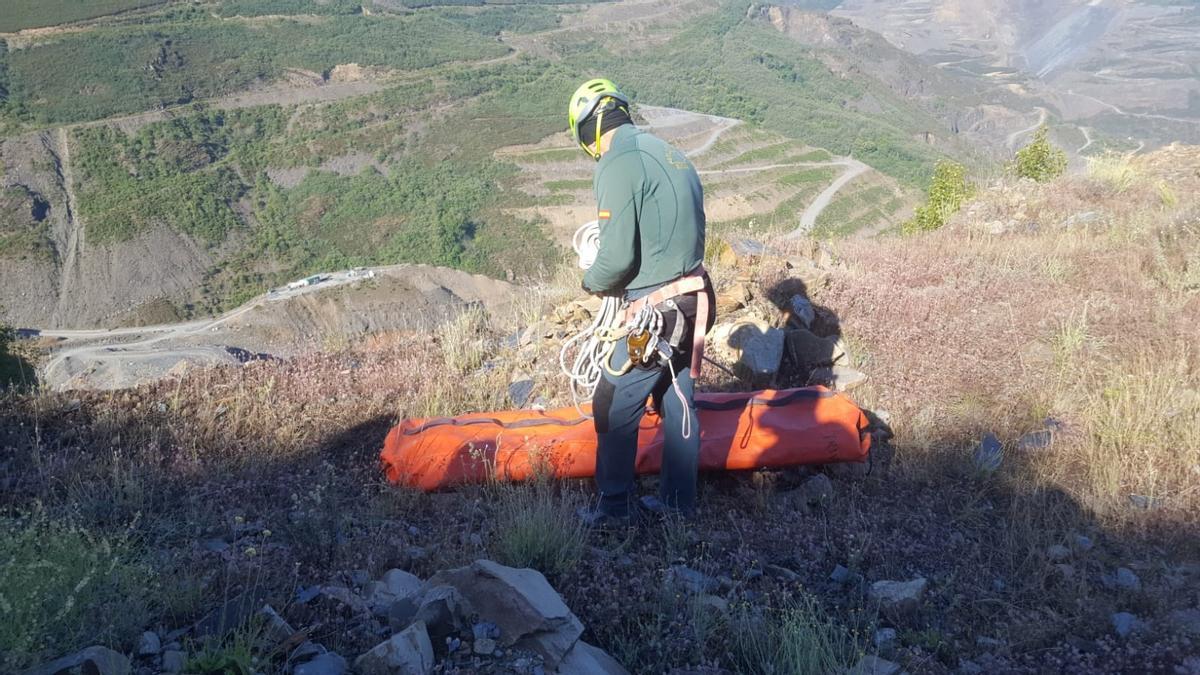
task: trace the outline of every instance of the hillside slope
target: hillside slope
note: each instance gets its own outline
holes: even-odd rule
[[[970,80],[936,72],[890,48],[881,39],[843,22],[818,25],[831,39],[815,39],[798,15],[742,1],[689,0],[403,9],[362,13],[360,4],[295,1],[256,8],[235,1],[156,7],[51,29],[5,35],[0,60],[0,164],[0,260],[0,319],[23,326],[61,328],[158,323],[221,313],[275,286],[318,272],[368,265],[428,263],[511,279],[535,280],[560,259],[566,228],[588,201],[581,184],[527,183],[530,162],[516,159],[508,148],[562,149],[562,157],[541,167],[583,180],[589,164],[562,137],[562,94],[598,70],[621,82],[640,102],[745,122],[701,154],[717,223],[769,222],[778,230],[795,218],[825,235],[878,231],[896,224],[937,160],[947,155],[980,166],[1006,152],[1000,139],[1030,123],[995,100],[984,106]],[[860,172],[844,186],[834,184],[849,166]]]
[[[698,516],[609,534],[582,529],[572,514],[594,494],[588,482],[497,483],[434,494],[415,493],[383,482],[377,452],[396,417],[439,417],[510,408],[518,390],[532,404],[570,405],[557,357],[562,338],[588,314],[574,302],[553,313],[531,302],[520,337],[460,318],[435,330],[401,331],[285,359],[179,372],[159,382],[118,392],[20,393],[0,397],[0,549],[9,552],[0,579],[18,592],[7,596],[0,666],[14,672],[103,640],[149,670],[161,667],[163,656],[135,653],[144,630],[173,634],[187,657],[282,669],[293,646],[275,641],[297,633],[350,660],[405,626],[414,608],[390,603],[384,619],[370,609],[380,590],[368,582],[393,568],[424,577],[486,557],[543,570],[585,627],[582,636],[640,675],[655,675],[703,665],[733,672],[842,672],[869,654],[920,673],[1194,673],[1200,621],[1200,493],[1200,358],[1194,342],[1200,307],[1200,148],[1175,146],[1040,185],[1003,179],[984,186],[945,229],[910,236],[818,242],[763,237],[763,248],[729,247],[711,261],[724,321],[744,318],[792,331],[778,305],[803,292],[815,306],[814,330],[840,336],[850,364],[869,376],[851,394],[879,420],[872,464],[705,475]],[[529,675],[537,662],[490,643],[470,623],[441,626],[428,651],[441,667]],[[268,604],[294,629],[268,635],[208,620]],[[564,270],[559,283],[523,289],[522,298],[567,300],[579,294],[576,277]],[[705,369],[703,390],[747,387],[716,369]],[[49,599],[70,596],[67,610]]]

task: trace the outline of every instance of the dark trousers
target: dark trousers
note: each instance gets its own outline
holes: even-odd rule
[[[600,495],[600,510],[620,518],[628,515],[636,499],[635,465],[638,443],[638,428],[645,412],[648,399],[652,396],[661,415],[665,440],[660,478],[660,501],[685,513],[694,509],[700,446],[700,430],[694,399],[694,386],[686,355],[678,355],[673,360],[676,366],[676,380],[686,402],[686,408],[672,385],[670,370],[665,364],[651,368],[636,367],[619,378],[606,372],[596,391],[593,401],[594,421],[598,438],[596,480]],[[622,339],[616,346],[611,363],[619,365],[627,360],[627,345]],[[689,416],[690,432],[688,439],[683,436],[685,415]]]

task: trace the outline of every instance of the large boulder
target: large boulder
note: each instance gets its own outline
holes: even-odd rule
[[[434,665],[434,655],[432,646],[424,622],[417,621],[403,631],[394,635],[390,638],[359,657],[354,662],[354,670],[361,675],[426,675],[432,672]]]
[[[753,377],[770,376],[778,371],[784,351],[785,332],[770,325],[766,322],[758,319],[744,319],[715,326],[708,339],[716,353],[737,364],[738,368]]]
[[[430,579],[430,586],[450,586],[464,597],[481,619],[495,624],[500,630],[499,645],[531,650],[541,655],[549,668],[556,669],[584,631],[582,625],[541,573],[531,569],[516,569],[486,560],[478,560],[469,566],[441,572]]]

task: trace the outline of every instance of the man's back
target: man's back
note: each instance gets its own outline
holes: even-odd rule
[[[705,222],[702,185],[693,166],[683,153],[655,136],[630,125],[619,128],[597,168],[594,185],[599,211],[601,230],[600,256],[585,276],[584,283],[591,291],[612,293],[661,285],[686,275],[702,263],[705,244]]]

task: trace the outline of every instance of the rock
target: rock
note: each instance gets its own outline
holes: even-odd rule
[[[333,652],[328,652],[317,656],[311,660],[295,666],[292,671],[293,675],[342,675],[346,672],[347,666],[346,660],[338,654]]]
[[[928,583],[924,577],[905,582],[883,580],[871,584],[869,591],[869,598],[878,603],[883,612],[906,613],[916,610],[925,593]]]
[[[497,643],[493,638],[476,638],[473,649],[474,653],[481,655],[487,655],[489,656],[495,652],[497,648]]]
[[[289,654],[287,659],[288,663],[300,663],[308,661],[320,655],[325,654],[327,650],[320,644],[306,640],[298,646]]]
[[[1143,621],[1131,613],[1125,612],[1111,614],[1111,622],[1117,635],[1124,638],[1136,632],[1141,632],[1147,629],[1147,625]]]
[[[425,675],[433,671],[434,663],[434,654],[428,633],[423,622],[417,621],[403,631],[392,636],[355,660],[354,670],[361,675]]]
[[[809,370],[816,367],[828,367],[833,365],[844,357],[844,352],[835,340],[818,336],[806,329],[788,330],[785,340],[786,352],[791,362],[799,368]]]
[[[1200,675],[1200,656],[1191,656],[1185,658],[1175,669],[1176,675]]]
[[[260,636],[261,640],[271,648],[289,639],[296,631],[269,605],[264,605],[259,612],[265,619]]]
[[[175,650],[169,650],[162,653],[162,670],[167,673],[178,673],[182,671],[186,665],[187,661],[187,655],[183,651]]]
[[[140,656],[150,656],[157,655],[162,649],[159,636],[154,631],[146,631],[140,636],[137,647],[137,654]]]
[[[1091,551],[1094,546],[1094,543],[1092,539],[1083,535],[1076,535],[1073,540],[1073,546],[1076,551],[1083,553]]]
[[[377,611],[385,609],[398,600],[404,598],[410,598],[419,594],[424,586],[424,582],[418,577],[399,569],[391,569],[378,581],[370,582],[365,585],[363,594],[365,602]]]
[[[454,587],[442,585],[432,588],[419,598],[420,602],[415,611],[405,621],[403,615],[413,603],[414,598],[403,598],[396,602],[389,611],[390,626],[395,630],[415,620],[424,623],[429,634],[439,639],[464,628],[467,624],[467,619],[473,612],[471,605]]]
[[[781,496],[792,509],[806,513],[811,507],[820,506],[829,502],[834,497],[834,490],[832,482],[828,477],[822,474],[818,474],[807,479],[796,488],[782,493]]]
[[[790,582],[795,582],[800,580],[800,575],[793,571],[785,567],[774,564],[766,564],[765,571],[772,576]]]
[[[351,609],[352,613],[365,613],[369,612],[369,608],[366,602],[359,596],[350,589],[342,586],[334,586],[322,586],[320,595],[345,606]]]
[[[772,375],[778,371],[783,355],[785,334],[782,330],[772,327],[764,321],[756,319],[747,319],[717,325],[710,334],[709,341],[715,352],[722,354],[752,376]]]
[[[577,641],[572,648],[564,657],[557,671],[565,675],[629,675],[628,671],[619,663],[603,650],[582,641]]]
[[[542,656],[547,668],[554,669],[583,633],[583,626],[540,572],[530,569],[516,569],[486,560],[478,560],[470,566],[441,572],[429,580],[431,585],[446,585],[455,588],[481,618],[496,624],[501,632],[500,646],[531,650]]]
[[[735,283],[717,296],[717,308],[718,316],[730,314],[749,305],[753,299],[753,295],[750,290],[747,284],[739,281]]]
[[[791,299],[789,308],[791,312],[791,319],[798,325],[806,329],[811,328],[816,318],[816,311],[811,301],[807,298],[801,295],[795,295]]]
[[[831,368],[819,368],[813,371],[810,377],[810,384],[821,384],[842,392],[849,392],[868,381],[868,375],[857,370],[846,366],[835,365]]]
[[[1041,430],[1024,435],[1017,441],[1017,449],[1023,452],[1027,452],[1041,450],[1049,448],[1053,440],[1053,433],[1049,430]]]
[[[1115,578],[1115,582],[1117,587],[1124,590],[1136,591],[1141,589],[1141,582],[1138,576],[1131,570],[1125,567],[1120,567],[1117,571]]]
[[[727,246],[723,247],[718,257],[719,263],[731,267],[750,264],[765,253],[766,247],[761,243],[755,240],[747,238],[738,238],[727,242]]]
[[[535,383],[532,379],[525,378],[515,380],[508,386],[508,394],[511,405],[516,408],[523,408],[527,403],[533,391]]]
[[[977,470],[983,473],[993,473],[1000,467],[1003,457],[1003,446],[996,436],[989,433],[984,436],[972,455],[972,463]]]
[[[1168,622],[1174,630],[1182,634],[1194,637],[1200,637],[1200,609],[1185,609],[1171,612],[1167,618]]]
[[[1071,551],[1067,547],[1060,544],[1056,544],[1046,548],[1046,555],[1049,560],[1053,562],[1060,562],[1069,559],[1071,556]]]
[[[698,606],[712,611],[719,616],[723,616],[728,612],[729,606],[729,602],[724,598],[714,595],[703,595],[698,598]]]
[[[829,579],[839,584],[845,584],[850,578],[851,574],[848,568],[838,564],[830,575]]]
[[[1131,494],[1129,498],[1131,505],[1135,508],[1143,510],[1155,510],[1162,507],[1163,503],[1162,499],[1143,495]]]
[[[100,646],[92,646],[76,653],[56,660],[35,668],[25,671],[24,675],[56,675],[61,672],[76,669],[80,669],[88,675],[128,675],[131,670],[131,665],[128,659],[123,655],[106,647]]]
[[[699,595],[716,591],[719,587],[719,582],[715,579],[689,567],[681,565],[675,565],[667,570],[667,581],[690,593]]]
[[[477,622],[472,627],[472,634],[474,639],[490,638],[495,639],[499,638],[501,634],[499,627],[490,622]]]
[[[876,651],[882,655],[887,656],[895,652],[898,645],[898,631],[894,628],[881,628],[875,631],[873,638],[873,643]]]
[[[900,665],[873,655],[867,655],[860,660],[857,665],[847,671],[847,675],[897,675],[903,671]]]

